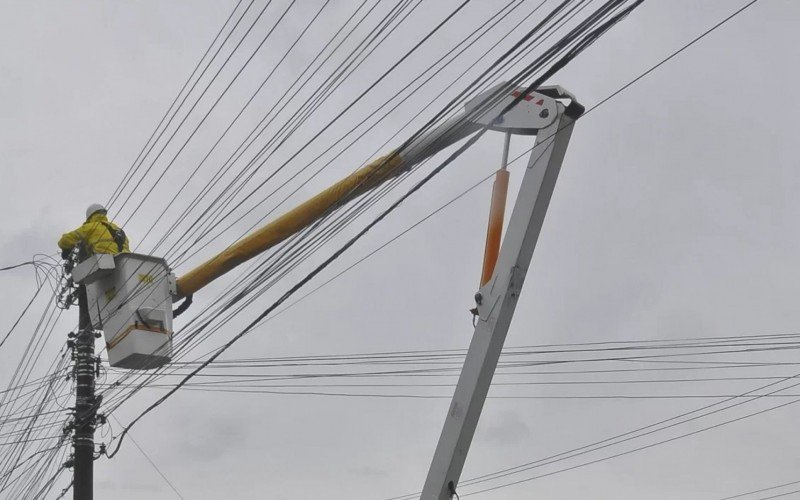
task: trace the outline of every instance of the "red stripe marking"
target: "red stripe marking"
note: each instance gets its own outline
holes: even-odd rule
[[[516,90],[510,94],[514,97],[519,97],[521,94],[521,92]],[[526,101],[530,101],[534,98],[533,97],[532,95],[526,95],[522,98]],[[540,99],[533,104],[535,104],[539,106],[542,106],[544,102],[543,99]]]
[[[514,97],[519,97],[521,94],[522,93],[516,90],[514,91],[513,91],[511,95]],[[530,95],[526,95],[522,98],[526,101],[529,101],[533,99],[533,96]]]

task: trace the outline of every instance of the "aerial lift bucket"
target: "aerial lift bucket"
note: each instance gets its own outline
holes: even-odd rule
[[[175,289],[175,279],[164,259],[147,255],[131,253],[122,253],[117,255],[99,254],[90,257],[73,269],[73,276],[76,281],[86,286],[89,313],[93,327],[104,332],[110,366],[132,369],[150,369],[162,366],[170,361],[172,352],[172,295]]]

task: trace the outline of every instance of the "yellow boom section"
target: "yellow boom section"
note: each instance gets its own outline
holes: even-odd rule
[[[260,229],[229,247],[211,259],[185,274],[177,280],[177,291],[182,298],[191,295],[211,282],[239,265],[249,260],[279,243],[308,226],[323,216],[333,207],[352,199],[398,174],[402,170],[403,160],[398,154],[392,153],[374,161],[298,206]]]

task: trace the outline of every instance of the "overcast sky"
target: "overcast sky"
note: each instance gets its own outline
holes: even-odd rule
[[[795,333],[800,320],[800,252],[797,143],[799,3],[789,0],[763,0],[577,123],[507,341],[509,346]],[[0,215],[0,267],[30,259],[34,253],[54,253],[59,235],[81,224],[86,205],[107,200],[234,6],[236,1],[30,2],[0,1]],[[309,498],[379,500],[421,489],[456,378],[422,380],[445,387],[371,388],[360,393],[443,396],[431,399],[181,391],[133,427],[131,435],[184,498]],[[469,313],[479,274],[491,184],[487,182],[347,274],[241,340],[223,356],[228,359],[467,348],[472,331]],[[789,406],[712,430],[616,458],[474,496],[477,498],[716,499],[800,479],[799,406]],[[764,380],[730,380],[704,383],[494,387],[489,396],[527,396],[488,399],[462,478],[471,478],[560,453],[715,402],[717,398],[596,398],[600,396],[731,395],[760,387]],[[134,243],[150,249],[192,197],[357,6],[355,1],[332,1],[323,13],[160,224],[149,230],[194,167],[323,2],[303,0],[293,7],[189,146],[124,228]],[[744,4],[744,0],[650,0],[552,79],[590,107]],[[413,126],[391,137],[440,90],[450,91],[412,123],[419,126],[465,83],[447,84],[523,16],[515,14],[290,198],[286,205],[260,205],[247,219],[174,270],[179,276],[227,245],[270,210],[280,212],[394,146],[415,130]],[[489,133],[310,285],[322,283],[498,167],[503,136]],[[292,137],[284,151],[296,149],[461,2],[426,0],[319,111],[319,117]],[[349,114],[323,142],[354,125],[506,3],[475,0]],[[115,458],[95,462],[96,498],[169,500],[178,497],[130,440]],[[773,398],[615,447],[481,485],[494,486],[574,466],[699,429],[787,401]],[[0,334],[11,325],[36,288],[33,271],[25,268],[0,275]],[[226,341],[344,240],[337,240],[193,353],[192,360]],[[18,362],[37,316],[33,313],[0,351],[0,381],[5,382]],[[229,64],[238,69],[289,2],[277,0]],[[124,425],[163,392],[148,388],[113,413]],[[796,361],[789,353],[744,353],[737,356],[685,357],[684,361]],[[55,357],[78,315],[70,308],[42,353],[47,362]],[[175,326],[207,307],[234,275],[195,295],[195,305]],[[792,375],[790,368],[727,372],[727,377]],[[496,50],[507,47],[556,3],[551,0]],[[693,371],[633,374],[629,378],[692,377]],[[567,365],[577,369],[655,366],[620,363]],[[320,141],[295,161],[295,171],[323,149]],[[513,138],[512,157],[531,146],[533,138]],[[289,157],[282,150],[252,182],[264,180],[267,168]],[[519,164],[511,168],[513,201],[521,174]],[[501,381],[542,381],[546,378],[506,375]],[[131,198],[141,200],[152,177]],[[528,13],[538,2],[525,2],[518,12]],[[375,12],[387,12],[394,2],[383,1]],[[163,170],[175,146],[156,165]],[[98,431],[98,440],[109,441],[106,427]],[[580,380],[610,380],[596,373]],[[131,216],[133,200],[118,220]],[[53,492],[69,483],[67,472]],[[222,83],[208,90],[216,98]],[[253,14],[265,4],[255,0]]]

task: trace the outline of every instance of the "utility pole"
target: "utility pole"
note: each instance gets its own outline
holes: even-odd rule
[[[74,344],[74,373],[76,384],[76,394],[73,441],[73,465],[74,469],[73,490],[73,500],[93,500],[94,431],[97,406],[95,398],[95,388],[96,362],[94,354],[94,346],[95,338],[91,319],[89,315],[87,295],[85,285],[81,284],[78,290],[79,320],[79,327]]]

